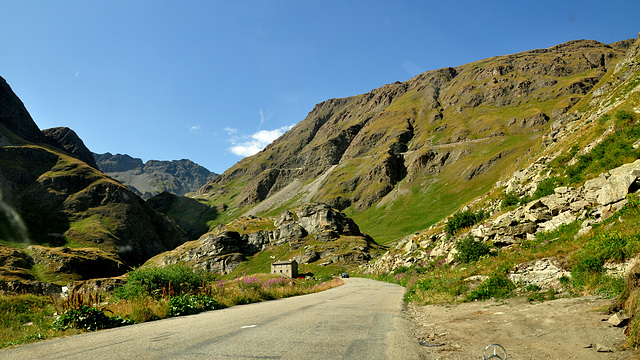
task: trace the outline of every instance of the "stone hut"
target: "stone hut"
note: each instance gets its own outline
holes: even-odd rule
[[[298,263],[294,260],[289,260],[287,261],[276,261],[271,264],[271,273],[292,278],[297,278],[298,274]]]

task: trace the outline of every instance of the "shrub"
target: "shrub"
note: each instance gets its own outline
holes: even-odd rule
[[[110,317],[105,314],[104,311],[95,307],[87,305],[79,306],[81,307],[69,309],[57,317],[53,324],[53,328],[57,330],[64,330],[73,327],[79,329],[83,329],[91,331],[96,330],[109,328],[132,324],[133,322],[118,316],[114,317]]]
[[[572,276],[574,277],[587,273],[598,274],[603,272],[603,261],[596,255],[586,255],[578,261],[578,262],[572,269]]]
[[[476,289],[466,296],[467,301],[480,300],[486,300],[492,298],[508,298],[516,287],[511,280],[504,275],[500,274],[491,276],[486,280]]]
[[[478,261],[481,257],[489,254],[491,250],[490,246],[480,241],[475,241],[472,236],[468,236],[456,242],[456,249],[459,251],[456,255],[455,260],[463,263],[468,263],[474,261]]]
[[[461,211],[454,214],[450,220],[446,223],[445,230],[450,234],[455,234],[458,230],[475,225],[477,223],[485,219],[489,215],[481,210],[477,212],[469,211]]]
[[[532,199],[533,200],[537,199],[553,194],[556,187],[562,183],[560,179],[556,177],[553,177],[542,180],[538,185]]]
[[[501,207],[502,209],[506,208],[510,206],[516,205],[520,202],[520,198],[516,195],[512,193],[508,193],[506,194],[505,194],[503,199],[501,203]]]
[[[628,111],[624,110],[618,110],[615,114],[616,122],[617,124],[622,125],[630,125],[634,120],[634,114]]]
[[[131,314],[127,317],[136,323],[139,323],[157,320],[161,318],[159,315],[155,314],[151,308],[147,306],[137,306],[132,308]]]
[[[176,264],[163,267],[147,267],[135,269],[127,274],[127,283],[121,287],[116,288],[115,295],[120,298],[131,299],[146,295],[151,295],[155,297],[165,296],[166,297],[177,294],[181,294],[196,290],[206,281],[205,277],[203,273],[195,270],[183,264]]]
[[[170,306],[169,315],[172,316],[178,316],[196,314],[204,311],[213,310],[218,306],[218,304],[215,299],[205,295],[201,295],[183,294],[183,295],[172,297],[169,302],[169,308]]]
[[[57,330],[65,330],[69,328],[85,329],[90,331],[115,327],[130,324],[134,322],[119,316],[109,317],[104,313],[105,309],[100,309],[93,305],[98,304],[102,302],[102,296],[98,293],[71,292],[60,304],[52,297],[53,304],[56,310],[56,312],[60,314],[53,323],[52,327]]]

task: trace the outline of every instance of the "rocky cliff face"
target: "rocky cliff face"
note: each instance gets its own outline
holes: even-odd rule
[[[223,274],[230,273],[250,256],[273,247],[287,247],[290,256],[302,264],[315,263],[322,265],[337,263],[362,264],[371,258],[374,253],[380,252],[380,248],[370,237],[361,233],[357,225],[344,214],[324,204],[307,204],[297,209],[285,212],[277,218],[242,218],[215,231],[206,234],[196,241],[189,242],[171,251],[159,255],[149,260],[146,265],[161,266],[183,262],[200,269]]]
[[[165,191],[181,196],[196,190],[218,175],[209,171],[205,168],[187,159],[168,161],[149,160],[144,164],[141,159],[127,155],[104,153],[106,154],[93,154],[98,167],[108,175],[121,182],[143,198],[148,199]]]
[[[253,213],[252,206],[264,211],[286,204],[292,206],[302,201],[321,201],[340,209],[350,209],[354,218],[374,236],[383,236],[400,223],[394,219],[402,218],[402,231],[424,228],[480,194],[498,180],[501,173],[511,171],[540,151],[541,139],[553,123],[564,116],[570,108],[587,94],[624,54],[629,43],[623,42],[610,45],[584,40],[570,42],[549,48],[487,59],[454,68],[447,68],[426,72],[406,82],[389,84],[365,94],[342,99],[331,99],[315,106],[306,118],[260,153],[244,159],[199,190],[198,195],[217,202],[236,194],[229,206]],[[424,207],[424,201],[435,202],[437,206]],[[415,212],[422,212],[425,216],[415,217]]]
[[[1,239],[10,242],[26,242],[33,245],[44,245],[20,252],[18,258],[26,259],[19,268],[12,257],[0,264],[8,272],[7,266],[30,271],[32,264],[40,265],[54,278],[84,278],[91,277],[101,272],[115,275],[142,263],[155,254],[174,248],[187,240],[186,234],[169,219],[150,208],[142,199],[83,160],[91,161],[90,153],[74,132],[66,128],[51,129],[43,133],[37,127],[22,104],[3,79],[0,83],[0,217]],[[75,249],[64,248],[71,244]]]

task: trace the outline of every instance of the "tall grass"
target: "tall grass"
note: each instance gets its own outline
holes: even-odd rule
[[[317,292],[342,284],[341,279],[333,279],[327,282],[311,280],[295,280],[268,274],[244,275],[236,279],[223,280],[180,264],[159,268],[140,268],[129,273],[129,281],[112,293],[72,293],[65,299],[31,295],[0,295],[0,320],[2,325],[0,329],[1,347],[5,347],[52,337],[74,334],[81,332],[186,315],[238,305]]]

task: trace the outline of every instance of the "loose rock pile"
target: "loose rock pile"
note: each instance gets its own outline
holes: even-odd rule
[[[429,236],[417,234],[406,237],[399,242],[394,251],[390,251],[365,267],[365,271],[376,272],[389,272],[403,266],[409,266],[427,260],[444,257],[448,263],[453,262],[457,252],[455,245],[457,240],[470,235],[477,241],[491,242],[496,248],[506,248],[511,247],[525,240],[534,238],[535,234],[551,231],[575,221],[582,221],[582,227],[577,236],[581,236],[589,232],[592,224],[603,221],[619,210],[628,202],[625,196],[640,189],[640,159],[606,172],[588,181],[581,188],[559,187],[555,189],[554,194],[532,201],[515,209],[499,215],[474,226],[467,232],[451,238],[444,232]],[[560,277],[569,275],[555,259],[541,259],[531,263],[519,265],[511,275],[512,279],[528,284],[533,284],[556,288]],[[508,189],[519,179],[535,176],[536,170],[515,174],[513,178],[499,184]]]

